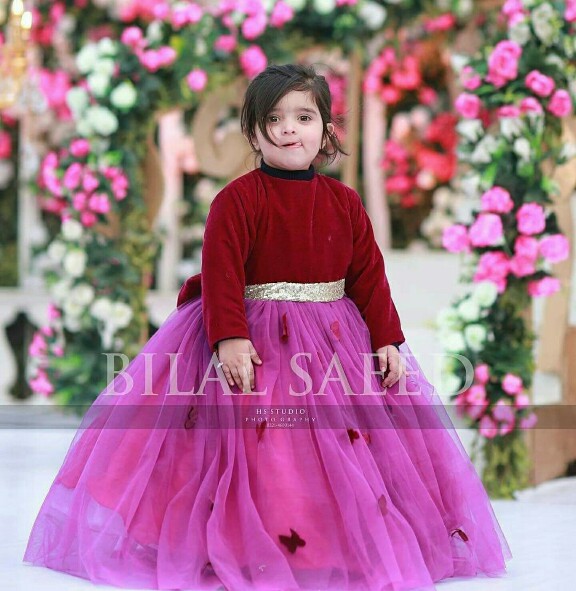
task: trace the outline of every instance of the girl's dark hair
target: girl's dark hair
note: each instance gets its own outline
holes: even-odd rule
[[[327,163],[332,163],[339,154],[347,154],[343,149],[335,131],[329,132],[328,127],[329,122],[339,126],[341,121],[334,121],[331,114],[332,100],[328,84],[324,76],[318,74],[312,66],[297,64],[271,65],[253,79],[247,88],[241,112],[241,129],[254,151],[259,152],[254,144],[256,125],[263,135],[270,143],[274,144],[269,135],[267,127],[267,119],[269,114],[280,100],[291,91],[299,91],[310,92],[319,110],[323,125],[323,143],[319,153]]]

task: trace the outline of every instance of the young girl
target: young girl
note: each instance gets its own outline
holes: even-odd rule
[[[88,411],[33,526],[24,561],[125,588],[282,591],[312,589],[369,591],[434,590],[434,582],[448,577],[502,574],[511,554],[485,492],[432,386],[425,378],[405,341],[371,225],[358,194],[342,183],[315,171],[314,161],[334,158],[341,150],[331,119],[331,99],[326,81],[308,66],[289,65],[269,67],[249,85],[242,112],[242,130],[261,160],[260,167],[231,182],[216,196],[207,219],[201,273],[189,279],[180,292],[178,307],[127,368],[113,380]]]

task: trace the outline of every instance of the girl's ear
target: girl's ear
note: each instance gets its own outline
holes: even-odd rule
[[[335,129],[334,124],[330,122],[330,123],[327,124],[327,131],[331,134],[333,134]]]

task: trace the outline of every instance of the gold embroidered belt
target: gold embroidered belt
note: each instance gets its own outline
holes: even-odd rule
[[[340,299],[345,295],[344,289],[345,279],[341,279],[333,282],[315,283],[302,283],[280,282],[249,285],[245,285],[245,290],[244,297],[250,299],[279,300],[320,302],[328,302]]]

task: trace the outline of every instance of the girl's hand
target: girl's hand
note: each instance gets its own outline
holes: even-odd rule
[[[244,393],[249,392],[254,389],[255,385],[253,363],[263,364],[250,340],[243,338],[230,338],[217,342],[217,355],[219,359],[223,364],[222,369],[230,386],[237,385]]]
[[[382,382],[382,386],[386,387],[390,387],[398,381],[401,376],[405,374],[406,370],[404,362],[397,348],[392,345],[388,345],[377,350],[380,371],[384,372]]]

